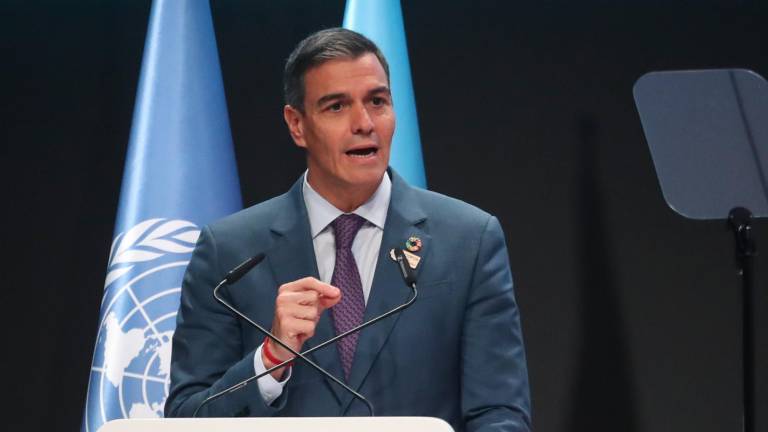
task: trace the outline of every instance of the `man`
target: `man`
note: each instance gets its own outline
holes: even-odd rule
[[[292,357],[291,353],[219,305],[210,292],[229,270],[251,256],[264,252],[267,258],[223,294],[241,311],[267,328],[297,352],[304,351],[368,319],[404,303],[411,295],[390,255],[393,249],[405,249],[417,257],[418,300],[409,308],[333,345],[311,353],[308,357],[365,396],[375,406],[377,415],[435,416],[447,420],[457,431],[526,431],[530,429],[529,394],[524,349],[504,238],[496,218],[463,202],[409,186],[387,165],[395,122],[387,62],[376,46],[362,35],[345,29],[329,29],[313,34],[300,43],[288,59],[285,70],[285,120],[295,144],[306,150],[308,170],[287,193],[216,222],[203,230],[185,276],[173,348],[170,393],[166,405],[166,416],[190,416],[205,398]],[[200,411],[200,416],[336,416],[367,415],[367,408],[346,391],[297,359],[289,369],[279,369],[255,383],[206,404]]]

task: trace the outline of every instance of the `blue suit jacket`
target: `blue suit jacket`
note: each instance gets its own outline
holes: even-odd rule
[[[504,237],[496,218],[470,205],[436,193],[410,187],[390,169],[393,184],[390,204],[365,319],[377,316],[406,301],[411,294],[389,253],[392,248],[404,248],[407,238],[417,235],[422,241],[421,260],[417,268],[419,298],[409,309],[361,331],[348,383],[374,403],[377,415],[437,416],[447,421],[458,431],[526,431],[530,429],[530,402],[524,348]],[[171,387],[165,410],[167,416],[190,416],[205,398],[254,374],[253,355],[264,336],[217,304],[212,296],[212,289],[230,269],[256,253],[266,253],[265,260],[223,293],[241,311],[269,329],[279,285],[318,273],[300,179],[288,193],[235,214],[204,228],[185,275],[172,353]],[[200,416],[367,416],[367,408],[339,387],[298,360],[280,398],[266,406],[255,383],[205,405]],[[329,346],[310,354],[314,361],[337,377],[343,377],[336,346]],[[305,350],[335,335],[329,311],[324,312],[313,337],[305,345]]]

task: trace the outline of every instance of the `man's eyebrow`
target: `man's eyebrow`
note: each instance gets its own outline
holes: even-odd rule
[[[387,86],[380,86],[368,91],[369,95],[379,94],[382,93],[391,94],[391,89]]]
[[[325,95],[318,99],[316,103],[317,106],[321,106],[328,102],[343,99],[347,97],[347,95],[343,93],[331,93],[333,94],[329,94]]]
[[[332,93],[323,96],[318,99],[316,103],[317,106],[322,106],[327,103],[333,101],[342,100],[348,98],[348,95],[345,93]],[[368,95],[374,95],[384,93],[391,94],[391,91],[389,87],[384,85],[371,89],[368,93]]]

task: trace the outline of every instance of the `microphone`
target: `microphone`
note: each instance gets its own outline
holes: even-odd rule
[[[231,284],[235,283],[240,279],[254,267],[260,263],[265,257],[265,254],[260,253],[243,262],[227,273],[224,279],[226,282],[226,284]]]
[[[293,350],[249,318],[218,297],[218,290],[222,285],[236,282],[264,258],[262,253],[247,260],[228,273],[226,277],[214,289],[214,297],[222,304],[265,334],[271,337],[282,346],[298,357],[347,390],[357,398],[365,403],[369,410],[371,416],[374,416],[374,410],[372,405],[369,401],[326,371],[304,357],[309,354],[363,329],[411,306],[418,297],[417,280],[414,272],[408,264],[403,251],[395,248],[395,257],[404,281],[413,291],[412,297],[406,302],[381,315],[373,318],[314,347],[299,354]],[[228,393],[236,391],[244,387],[253,381],[265,376],[278,369],[284,367],[295,359],[291,358],[266,370],[262,373],[252,376],[221,391],[205,399],[194,412],[192,417],[196,417],[200,409],[208,403]]]
[[[412,268],[408,264],[403,251],[399,249],[395,249],[395,257],[405,283],[413,290],[413,295],[406,303],[402,304],[383,314],[373,318],[312,348],[302,352],[302,355],[307,355],[315,351],[325,347],[353,333],[358,332],[371,325],[396,313],[398,313],[412,305],[418,297],[417,280]],[[245,386],[252,381],[260,378],[290,363],[293,359],[289,359],[261,373],[251,377],[239,383],[224,391],[233,391]]]
[[[395,257],[404,280],[406,284],[411,287],[415,290],[416,277],[414,272],[408,263],[404,253],[401,249],[395,249]]]
[[[231,284],[236,282],[257,265],[264,259],[265,255],[262,252],[248,259],[231,270],[213,290],[213,297],[221,304],[277,343],[294,355],[295,357],[272,368],[264,373],[241,382],[210,396],[201,402],[193,413],[192,418],[197,417],[198,412],[203,406],[227,393],[237,390],[243,387],[254,379],[257,379],[277,369],[286,365],[297,357],[348,391],[361,401],[365,403],[369,410],[371,416],[374,416],[373,406],[367,399],[306,357],[302,354],[297,352],[277,337],[224,300],[219,296],[218,291],[222,286]]]

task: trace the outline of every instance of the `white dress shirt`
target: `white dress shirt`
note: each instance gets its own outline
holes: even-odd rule
[[[356,262],[361,279],[363,293],[366,305],[369,297],[382,239],[385,222],[391,195],[391,181],[386,172],[379,186],[372,196],[362,205],[352,212],[367,220],[359,230],[353,242],[351,249]],[[307,211],[320,280],[330,284],[335,264],[335,238],[331,224],[336,218],[345,213],[335,207],[312,188],[307,181],[307,173],[305,172],[302,192]],[[270,404],[282,394],[283,387],[290,377],[290,368],[285,380],[278,382],[269,374],[257,380],[261,395],[267,404]],[[263,347],[259,346],[254,355],[254,367],[256,375],[266,371],[261,353]]]

